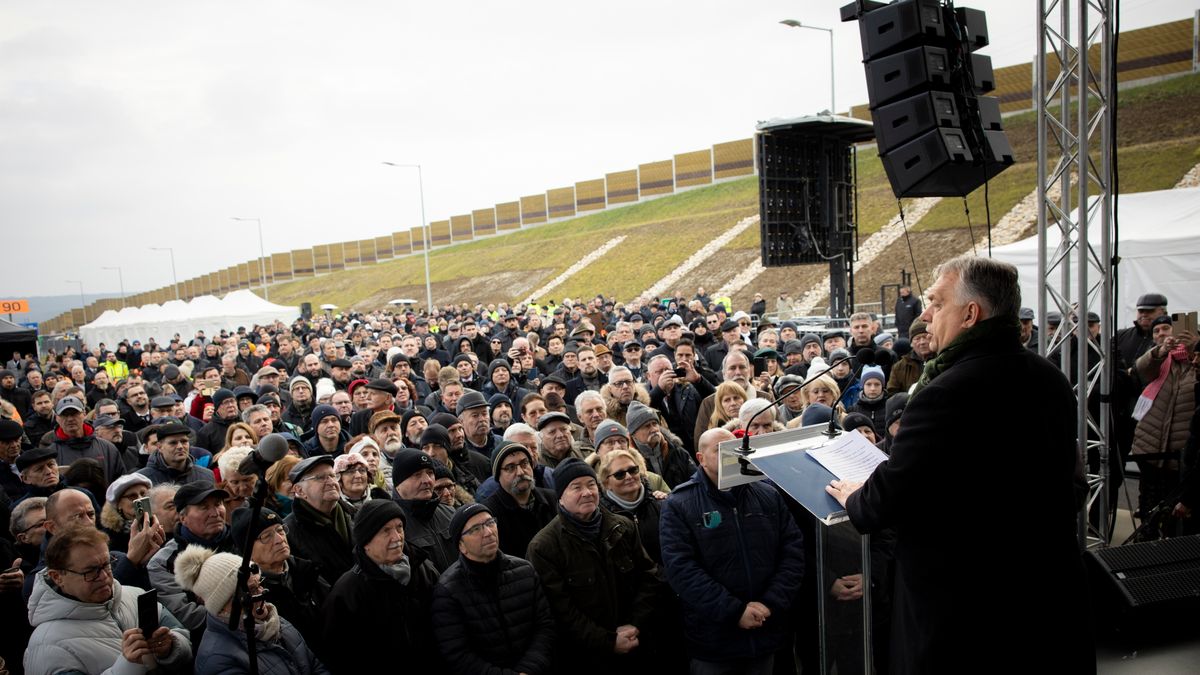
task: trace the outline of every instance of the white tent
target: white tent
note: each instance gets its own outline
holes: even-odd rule
[[[1192,311],[1200,308],[1200,187],[1120,195],[1119,203],[1119,257],[1117,295],[1118,329],[1131,324],[1136,314],[1136,300],[1139,295],[1150,292],[1160,292],[1168,298],[1170,311]],[[1037,310],[1039,301],[1037,257],[1038,251],[1037,236],[993,249],[993,257],[1016,265],[1019,271],[1023,305]],[[1060,241],[1056,227],[1047,233],[1049,251],[1053,251]],[[1071,271],[1070,293],[1073,300],[1079,298],[1075,269]],[[1099,228],[1089,230],[1092,247],[1099,253]],[[1053,287],[1062,292],[1061,280],[1056,272]],[[1094,283],[1098,273],[1093,265],[1088,278]],[[1089,301],[1093,308],[1099,303],[1099,297]]]
[[[228,294],[222,300],[212,296],[200,296],[188,302],[173,300],[162,305],[152,304],[136,308],[128,307],[116,312],[107,310],[95,320],[79,329],[82,338],[89,346],[103,342],[112,346],[124,339],[147,341],[151,337],[161,344],[166,342],[177,333],[187,339],[201,329],[211,336],[223,329],[233,330],[240,326],[266,325],[276,321],[291,322],[299,315],[298,307],[276,305],[261,298],[247,289]]]

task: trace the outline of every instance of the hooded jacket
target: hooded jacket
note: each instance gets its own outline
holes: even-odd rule
[[[34,630],[24,657],[24,671],[30,675],[47,675],[69,671],[115,675],[134,675],[148,672],[144,665],[131,663],[124,658],[121,648],[124,630],[138,626],[137,598],[145,591],[131,586],[124,586],[113,580],[113,596],[105,603],[85,603],[64,595],[53,587],[46,571],[37,574],[28,606],[28,619]],[[167,657],[158,659],[161,672],[190,673],[192,650],[188,633],[171,614],[159,604],[159,623],[172,631],[174,643]]]
[[[90,458],[96,460],[104,470],[106,478],[105,487],[118,477],[125,473],[125,467],[117,448],[110,442],[94,436],[92,425],[83,424],[84,436],[77,438],[68,438],[60,427],[55,430],[54,439],[49,446],[57,451],[57,462],[59,466],[68,466],[82,458]]]

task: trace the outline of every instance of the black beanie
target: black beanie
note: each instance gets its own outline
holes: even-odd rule
[[[874,426],[871,419],[862,413],[853,412],[846,415],[841,421],[841,428],[848,432],[864,426],[874,430]]]
[[[553,470],[553,479],[556,495],[559,499],[572,481],[580,477],[589,476],[598,482],[598,477],[594,470],[584,461],[574,457],[569,457],[558,464]]]
[[[498,482],[500,479],[501,468],[505,458],[516,452],[523,452],[528,458],[531,463],[537,463],[529,449],[524,445],[514,440],[505,441],[496,449],[492,464],[492,475]]]
[[[482,513],[492,514],[491,510],[485,505],[481,503],[472,503],[460,506],[455,512],[449,525],[449,529],[450,541],[455,544],[459,542],[464,528],[467,522],[476,515]]]
[[[352,534],[356,547],[363,548],[378,532],[383,526],[393,519],[400,518],[402,522],[406,522],[405,514],[399,505],[389,499],[374,499],[365,503],[353,519]]]
[[[910,396],[904,392],[900,392],[889,397],[885,406],[885,429],[901,418]]]
[[[419,471],[425,469],[434,470],[434,460],[419,450],[408,448],[402,448],[396,454],[393,460],[392,478],[394,487]]]
[[[422,432],[419,443],[422,448],[428,444],[434,444],[439,445],[449,451],[451,447],[451,441],[447,429],[443,426],[439,424],[431,424]]]

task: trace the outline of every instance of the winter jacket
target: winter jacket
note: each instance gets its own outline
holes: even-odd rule
[[[1190,422],[1196,407],[1195,392],[1196,374],[1189,362],[1173,362],[1163,384],[1151,407],[1137,424],[1134,432],[1132,450],[1133,455],[1182,451],[1187,442]],[[1144,353],[1137,359],[1136,370],[1142,381],[1148,384],[1158,378],[1165,357],[1155,358],[1153,349]],[[1162,460],[1150,460],[1155,466],[1178,470],[1178,460],[1167,460],[1165,466]]]
[[[227,420],[223,420],[214,414],[210,421],[203,426],[196,435],[196,445],[209,451],[215,453],[222,449],[225,443],[225,437],[228,427],[238,419]]]
[[[332,671],[339,673],[376,673],[395,672],[401,663],[404,672],[423,673],[440,672],[441,663],[430,622],[433,591],[439,575],[421,553],[407,546],[411,575],[407,585],[402,585],[385,573],[359,549],[355,551],[355,565],[337,581],[325,603],[323,643],[329,646],[321,656]]]
[[[262,573],[262,587],[267,590],[269,600],[276,608],[282,618],[286,619],[297,629],[314,652],[320,653],[321,609],[330,589],[330,584],[320,577],[318,568],[310,561],[292,556],[287,560],[287,573],[279,576]]]
[[[196,656],[195,675],[227,675],[233,673],[248,673],[250,665],[246,635],[243,630],[231,631],[227,621],[207,613],[207,626]],[[256,659],[259,675],[297,675],[326,674],[330,672],[317,658],[297,629],[285,619],[280,617],[281,628],[279,637],[273,643],[256,639]]]
[[[644,549],[649,556],[657,565],[661,565],[662,561],[660,538],[660,525],[662,502],[651,494],[654,490],[644,477],[642,481],[644,497],[635,509],[628,509],[612,499],[605,490],[601,493],[601,503],[603,507],[612,513],[628,518],[635,526]]]
[[[441,652],[450,673],[466,675],[514,675],[519,672],[532,674],[550,673],[555,635],[554,620],[543,588],[531,564],[520,558],[500,553],[491,563],[477,563],[461,558],[443,573],[434,591],[431,624]]]
[[[137,598],[145,591],[131,586],[124,586],[113,580],[113,597],[105,603],[84,603],[64,595],[53,587],[46,571],[38,572],[28,607],[29,622],[34,628],[24,659],[24,671],[30,675],[70,672],[113,675],[135,675],[148,672],[144,665],[131,663],[124,658],[121,647],[124,631],[138,626]],[[174,643],[167,657],[159,659],[160,672],[190,673],[192,650],[189,636],[172,614],[159,604],[159,624],[171,629]]]
[[[68,466],[82,458],[90,458],[96,460],[105,471],[105,489],[114,480],[125,473],[125,466],[116,447],[110,442],[94,436],[92,426],[84,424],[84,437],[68,438],[61,429],[55,429],[55,437],[49,446],[57,450],[57,462],[59,466]]]
[[[297,499],[293,502],[293,512],[283,520],[288,530],[288,540],[292,555],[303,558],[316,565],[321,577],[332,586],[353,564],[353,543],[350,532],[355,511],[347,503],[339,502],[334,508],[344,513],[347,525],[347,537],[343,538],[327,518],[303,500]]]
[[[640,442],[635,442],[636,447],[645,460],[648,470],[661,476],[668,486],[672,488],[686,481],[694,473],[696,466],[691,454],[682,446],[682,442],[668,431],[664,430],[662,446],[666,446],[666,453],[665,458],[661,448],[651,448]]]
[[[184,590],[178,583],[175,577],[175,560],[181,551],[190,546],[197,545],[213,549],[218,552],[234,553],[234,543],[228,527],[216,540],[204,541],[187,532],[182,526],[177,526],[175,537],[165,543],[151,559],[147,566],[150,582],[158,592],[160,602],[190,631],[193,638],[199,643],[205,628],[207,612],[192,592]]]
[[[719,662],[764,656],[780,649],[791,629],[788,615],[797,598],[804,571],[803,536],[779,493],[763,482],[749,483],[724,491],[718,490],[700,467],[691,479],[676,488],[665,502],[660,525],[662,556],[667,578],[682,603],[688,650],[693,658]],[[750,631],[739,629],[738,623],[748,602],[759,601],[772,611],[771,619],[763,627]]]
[[[889,396],[901,392],[907,392],[911,386],[917,382],[924,368],[924,362],[913,353],[908,353],[893,365],[887,382],[886,391]]]
[[[184,469],[178,470],[171,467],[163,460],[161,453],[155,452],[149,456],[146,467],[136,472],[148,477],[155,486],[164,483],[174,483],[179,485],[202,480],[216,483],[212,470],[197,465],[192,457],[188,457]]]
[[[557,516],[557,499],[553,491],[534,487],[531,493],[531,504],[527,507],[522,506],[504,489],[498,490],[489,496],[484,503],[491,511],[498,523],[500,550],[508,555],[525,558],[529,544],[537,533]]]
[[[580,666],[575,672],[612,672],[631,660],[617,657],[613,651],[618,626],[629,624],[644,630],[651,628],[654,612],[654,600],[661,587],[655,575],[655,565],[644,551],[632,522],[621,516],[601,511],[600,531],[597,540],[588,539],[561,513],[534,538],[528,549],[528,559],[536,570],[543,585],[559,630],[556,654],[571,658],[571,664]]]
[[[406,516],[406,541],[412,547],[421,551],[424,557],[428,559],[439,574],[456,561],[458,557],[458,548],[456,542],[451,541],[449,526],[454,514],[454,509],[436,500],[415,501],[396,499]]]
[[[847,412],[852,413],[856,412],[864,415],[871,419],[873,429],[877,438],[883,438],[886,428],[886,406],[887,396],[885,395],[874,401],[869,401],[860,396],[856,404],[850,407]]]

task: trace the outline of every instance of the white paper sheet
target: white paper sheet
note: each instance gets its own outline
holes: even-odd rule
[[[807,451],[809,455],[841,480],[865,482],[878,464],[886,460],[887,456],[857,431],[843,434],[827,445]]]

